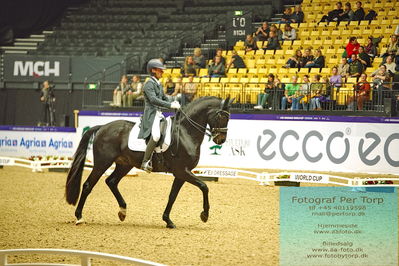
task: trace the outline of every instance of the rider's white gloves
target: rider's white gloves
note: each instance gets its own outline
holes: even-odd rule
[[[180,103],[176,101],[172,101],[174,102],[171,102],[171,108],[174,109],[180,109],[181,107]]]

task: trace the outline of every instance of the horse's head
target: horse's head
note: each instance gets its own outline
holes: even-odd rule
[[[227,132],[228,128],[227,127],[230,116],[230,114],[229,109],[231,104],[234,100],[234,98],[230,100],[230,96],[226,99],[221,101],[220,106],[217,108],[212,108],[208,113],[208,123],[210,127],[211,137],[212,135],[212,140],[217,144],[223,144],[225,141],[227,136]]]

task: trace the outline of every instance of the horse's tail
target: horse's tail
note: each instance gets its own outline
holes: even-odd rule
[[[66,182],[66,187],[65,192],[66,200],[69,204],[76,205],[80,192],[80,187],[84,165],[86,159],[87,149],[91,136],[99,130],[102,126],[96,126],[91,128],[83,134],[82,138],[76,151],[74,155],[74,159],[71,166],[70,170],[69,170]]]

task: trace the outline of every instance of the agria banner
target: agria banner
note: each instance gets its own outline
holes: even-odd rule
[[[40,155],[43,156],[51,155],[72,157],[80,140],[77,136],[74,128],[37,127],[22,127],[0,126],[0,156],[23,157],[27,157]]]

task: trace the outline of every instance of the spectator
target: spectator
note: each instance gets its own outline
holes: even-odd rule
[[[385,62],[387,57],[390,55],[394,56],[395,57],[398,51],[398,48],[399,44],[398,39],[396,35],[391,35],[391,37],[386,51],[381,57],[383,58],[383,62]]]
[[[354,77],[358,78],[363,72],[363,67],[362,63],[358,60],[357,55],[358,54],[352,54],[351,59],[351,61],[349,65],[349,75],[350,77]]]
[[[197,84],[193,82],[193,76],[190,76],[188,82],[183,85],[182,100],[182,104],[184,105],[190,103],[195,98],[197,91]]]
[[[342,8],[342,3],[337,1],[335,9],[329,12],[328,11],[328,15],[323,16],[320,22],[325,22],[338,21],[339,17],[339,14],[342,14],[344,12]]]
[[[122,99],[128,89],[128,79],[126,75],[122,75],[119,85],[116,87],[113,93],[113,106],[121,107],[122,105]]]
[[[398,39],[399,37],[399,24],[398,24],[394,32],[394,34]]]
[[[258,41],[267,41],[269,36],[270,28],[268,22],[264,22],[263,21],[262,26],[259,27],[256,32],[255,35]]]
[[[183,72],[184,76],[196,76],[196,70],[198,67],[195,63],[193,57],[194,56],[187,56],[185,59],[184,68]]]
[[[310,61],[308,61],[304,67],[311,68],[323,68],[325,65],[325,59],[320,49],[316,49],[315,54],[315,56],[314,60]]]
[[[285,66],[283,67],[288,68],[298,68],[302,65],[300,65],[302,58],[302,53],[300,49],[298,49],[293,56],[289,58]]]
[[[309,79],[309,75],[304,75],[303,78],[301,86],[299,92],[300,97],[300,101],[299,101],[302,106],[303,110],[308,110],[308,105],[310,98],[310,91],[311,93],[310,86],[311,84]]]
[[[282,38],[284,41],[289,40],[295,40],[296,38],[296,31],[290,24],[286,24],[284,27],[284,31],[282,35]]]
[[[311,50],[310,48],[306,48],[304,52],[304,54],[300,61],[300,67],[304,67],[307,63],[314,60],[314,56],[312,55]]]
[[[338,66],[338,73],[341,77],[346,79],[349,75],[349,64],[347,63],[347,59],[342,57],[341,62]]]
[[[350,97],[349,97],[347,102],[348,108],[347,110],[354,110],[354,101],[357,100],[357,109],[359,110],[363,110],[363,108],[364,102],[370,99],[370,85],[367,81],[367,76],[364,72],[360,77],[358,83],[354,85],[354,90],[355,95]]]
[[[371,37],[368,37],[367,44],[364,48],[366,54],[367,53],[370,57],[374,58],[377,54],[377,47],[373,40],[373,37],[369,36]]]
[[[293,18],[293,13],[291,7],[288,7],[284,10],[282,18],[280,22],[281,23],[291,23]]]
[[[279,81],[273,74],[269,74],[268,77],[268,81],[265,86],[264,91],[264,93],[260,93],[258,96],[257,105],[253,107],[255,108],[253,109],[259,109],[259,110],[267,108],[268,109],[272,109],[273,103],[273,98],[275,94],[278,87]]]
[[[294,23],[302,23],[304,20],[304,12],[302,10],[301,5],[296,5],[295,8],[294,13],[292,15],[291,22]]]
[[[275,26],[277,25],[271,25],[270,27],[269,38],[270,36],[270,32],[274,32],[280,42],[282,39],[282,34],[283,34],[281,30],[280,29]]]
[[[393,55],[392,57],[391,55],[387,57],[386,60],[385,64],[382,65],[385,65],[387,70],[391,76],[394,76],[395,71],[396,73],[395,67],[396,69],[396,65],[394,61],[393,60]]]
[[[42,110],[41,112],[42,120],[43,121],[39,122],[38,126],[55,126],[55,110],[53,107],[55,100],[54,89],[54,85],[50,87],[50,83],[48,80],[44,81],[42,85],[40,97],[40,101],[42,102]]]
[[[269,38],[267,43],[265,47],[262,49],[267,50],[274,50],[281,49],[281,47],[278,39],[275,32],[271,31],[269,34]]]
[[[170,76],[168,77],[167,78],[165,82],[165,86],[163,87],[165,87],[164,91],[165,89],[165,94],[171,96],[172,96],[173,93],[174,95],[175,90],[175,86],[174,82],[173,82],[171,77]]]
[[[358,57],[359,61],[363,64],[363,69],[367,69],[366,68],[371,66],[371,60],[370,56],[366,53],[363,46],[360,46],[359,48],[359,52]]]
[[[237,51],[233,50],[232,53],[233,54],[231,59],[227,65],[227,68],[226,73],[231,67],[236,68],[246,68],[245,64],[243,60],[237,53]]]
[[[183,90],[183,86],[182,77],[178,77],[176,82],[173,84],[175,85],[174,92],[170,95],[173,96],[182,96],[177,94],[181,94]]]
[[[222,55],[223,49],[219,48],[218,48],[216,50],[216,56],[220,56],[222,64],[225,65],[226,65],[226,61],[224,57]]]
[[[221,77],[225,75],[225,68],[224,64],[222,64],[220,56],[215,56],[212,62],[208,67],[208,73],[209,77]]]
[[[344,10],[340,15],[339,13],[338,20],[341,21],[349,21],[353,20],[354,16],[354,13],[349,2],[346,2],[344,6]]]
[[[298,110],[299,108],[299,92],[300,86],[297,82],[297,76],[294,76],[290,79],[292,79],[292,83],[286,84],[284,92],[284,96],[282,98],[281,104],[281,108],[282,110],[286,110],[287,105],[287,101],[288,103],[292,103],[291,110]]]
[[[351,58],[351,55],[353,54],[357,54],[359,53],[358,49],[359,50],[360,45],[357,41],[357,38],[355,37],[350,37],[349,41],[345,49],[347,58]]]
[[[332,70],[332,75],[329,80],[330,90],[330,91],[336,88],[336,89],[337,94],[342,86],[342,76],[338,73],[338,69],[337,67],[333,67]]]
[[[246,37],[246,39],[244,43],[245,49],[246,52],[254,50],[257,50],[258,48],[255,40],[252,35],[253,34],[248,34]]]
[[[364,20],[365,14],[365,12],[362,6],[362,2],[358,1],[356,3],[356,11],[354,12],[354,16],[353,20],[358,21]]]
[[[140,77],[138,75],[134,75],[132,78],[132,81],[126,92],[123,97],[123,106],[125,107],[129,107],[133,106],[134,99],[135,100],[139,100],[143,99],[143,93],[142,89],[143,85],[140,81]]]
[[[390,75],[387,70],[385,65],[381,65],[378,69],[371,74],[371,76],[373,79],[373,88],[379,90],[379,91],[391,89],[389,88],[391,87],[390,80],[391,79]]]
[[[205,68],[206,62],[205,58],[202,54],[201,48],[198,48],[198,47],[194,49],[194,52],[193,59],[197,68]]]
[[[321,77],[320,75],[315,75],[312,80],[311,89],[311,93],[310,110],[321,110],[321,106],[320,99],[322,96],[324,84],[323,85],[320,81]]]

